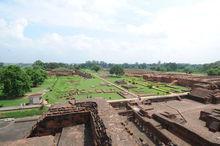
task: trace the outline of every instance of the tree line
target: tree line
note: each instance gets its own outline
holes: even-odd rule
[[[31,91],[31,87],[35,87],[41,85],[47,77],[47,72],[38,66],[29,67],[23,68],[19,66],[15,65],[8,65],[10,66],[0,67],[0,88],[2,91],[4,97],[7,98],[11,98],[23,96],[26,93],[30,91]]]
[[[195,64],[177,63],[171,62],[165,63],[161,63],[161,62],[148,64],[144,63],[138,63],[138,62],[131,64],[133,63],[125,63],[121,64],[107,63],[103,61],[87,61],[84,63],[73,64],[61,63],[53,62],[45,63],[39,60],[37,60],[31,65],[34,66],[38,66],[45,70],[50,70],[59,68],[72,69],[79,69],[83,68],[90,69],[95,71],[99,71],[102,68],[107,68],[109,69],[116,65],[126,69],[143,69],[151,71],[171,72],[175,72],[194,73],[206,73],[209,75],[220,75],[220,61],[214,62],[215,63],[203,64]],[[17,64],[22,67],[26,67],[29,65],[27,64]],[[0,62],[0,66],[4,65]]]
[[[116,65],[126,69],[143,69],[151,71],[171,72],[176,72],[193,73],[206,73],[209,75],[220,75],[220,61],[214,62],[215,63],[203,64],[195,64],[177,63],[170,62],[168,63],[161,63],[160,61],[157,63],[148,64],[144,63],[138,63],[130,64],[126,63],[120,64],[107,63],[102,61],[87,61],[84,63],[78,64],[78,67],[81,68],[91,68],[95,65],[100,67],[103,68],[111,68],[115,66]]]

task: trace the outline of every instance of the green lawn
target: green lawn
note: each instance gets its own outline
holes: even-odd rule
[[[102,97],[107,100],[112,99],[120,99],[124,98],[122,97],[115,92],[119,92],[119,89],[111,85],[104,85],[103,81],[97,78],[87,79],[85,79],[79,76],[64,76],[60,77],[48,77],[42,85],[38,87],[34,88],[33,87],[31,92],[27,93],[27,95],[23,97],[14,99],[0,99],[0,105],[4,107],[5,106],[18,106],[22,103],[27,103],[29,102],[28,95],[31,94],[39,92],[43,92],[47,91],[43,98],[49,100],[47,101],[51,104],[55,103],[64,102],[68,96],[68,93],[73,90],[75,90],[79,91],[77,95],[72,95],[77,99],[84,99],[91,96],[94,97]],[[106,79],[110,81],[113,83],[117,80],[121,80],[123,79],[127,82],[135,82],[135,85],[137,88],[128,89],[132,92],[138,94],[160,95],[164,95],[172,92],[173,93],[178,93],[182,92],[187,89],[187,88],[179,86],[170,85],[162,83],[158,83],[154,82],[146,81],[142,78],[123,76],[121,77],[109,77]],[[100,90],[100,89],[109,91],[114,89],[115,93],[98,93],[95,91]],[[1,92],[0,90],[0,94],[1,96]]]
[[[97,78],[87,79],[85,79],[79,76],[69,76],[55,77],[51,76],[53,77],[48,77],[43,84],[38,87],[34,88],[32,88],[32,91],[26,94],[26,96],[14,99],[1,99],[0,101],[0,105],[3,106],[18,106],[22,103],[27,103],[29,102],[28,95],[39,92],[44,92],[45,90],[49,90],[47,91],[43,98],[48,100],[50,104],[55,103],[63,102],[66,100],[66,96],[70,90],[74,90],[78,89],[79,91],[83,91],[83,89],[85,93],[74,96],[75,98],[80,99],[87,98],[87,96],[98,97],[102,97],[106,99],[121,99],[122,97],[116,93],[96,93],[95,91],[98,89],[108,90],[113,89],[117,92],[119,90],[113,86],[108,86],[102,85],[103,81]],[[90,92],[88,91],[92,91],[92,93]]]
[[[48,100],[49,104],[64,102],[69,95],[69,93],[73,91],[77,91],[78,95],[70,95],[78,99],[84,99],[88,98],[101,97],[107,100],[122,99],[122,97],[116,93],[119,89],[111,85],[106,84],[106,83],[98,78],[86,79],[79,76],[64,76],[60,77],[48,77],[43,84],[38,87],[32,88],[31,92],[27,93],[24,97],[13,99],[0,99],[0,105],[4,107],[5,106],[18,106],[22,103],[29,103],[28,95],[35,93],[47,91],[43,98]],[[106,79],[113,83],[117,80],[121,80],[123,79],[127,82],[135,82],[136,87],[128,90],[132,92],[138,94],[160,95],[164,95],[172,92],[174,93],[178,93],[182,92],[188,88],[178,86],[170,85],[163,83],[159,83],[146,81],[142,78],[123,76],[121,77],[107,77]],[[0,112],[0,118],[16,118],[35,115],[39,115],[48,110],[45,106],[43,109],[34,108],[36,109],[19,110],[7,112]],[[114,93],[103,93],[103,91],[114,91]],[[103,90],[102,93],[97,93],[97,90]],[[0,98],[2,94],[0,87]]]
[[[160,83],[154,82],[146,81],[142,78],[134,77],[130,77],[126,76],[118,77],[111,76],[106,79],[110,81],[113,83],[118,80],[124,80],[128,83],[135,83],[134,85],[136,88],[129,89],[129,91],[133,92],[137,94],[141,94],[158,95],[163,95],[171,93],[179,93],[183,92],[188,89],[185,87],[178,86],[174,85],[169,85],[164,83]]]
[[[98,94],[88,94],[88,97],[92,96],[93,97],[101,97],[107,100],[112,100],[121,99],[122,97],[116,93],[100,93]],[[87,95],[76,95],[76,98],[79,99],[87,99]]]
[[[29,116],[40,115],[47,111],[48,111],[48,107],[44,107],[42,108],[38,108],[30,109],[22,110],[10,111],[4,112],[0,112],[0,119],[5,118],[20,118]]]
[[[22,103],[28,103],[29,101],[27,97],[19,97],[21,98],[9,99],[1,99],[0,101],[0,105],[4,107],[9,106],[18,106]]]
[[[102,97],[106,99],[119,99],[123,98],[119,95],[115,93],[95,93],[95,90],[98,89],[108,90],[109,89],[113,89],[116,91],[118,91],[118,89],[112,86],[105,86],[101,85],[102,81],[100,79],[96,78],[89,79],[85,79],[81,77],[77,76],[71,76],[67,77],[58,77],[58,79],[53,89],[44,96],[44,98],[49,100],[49,103],[56,103],[61,102],[66,100],[66,96],[70,90],[74,90],[78,89],[80,91],[85,92],[85,93],[73,96],[77,99],[84,99],[88,97],[86,96],[98,97]]]

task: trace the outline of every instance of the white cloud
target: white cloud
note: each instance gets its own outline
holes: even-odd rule
[[[31,62],[38,58],[47,61],[81,62],[90,59],[102,60],[116,62],[145,62],[170,61],[200,63],[209,62],[219,60],[220,49],[220,29],[218,28],[220,25],[220,9],[218,8],[220,1],[216,0],[211,0],[198,1],[189,5],[168,6],[162,9],[152,10],[146,8],[140,7],[141,4],[133,0],[110,0],[112,1],[96,0],[92,1],[88,0],[66,0],[62,1],[56,0],[16,0],[11,4],[5,4],[0,2],[0,11],[1,15],[0,24],[0,61],[16,62],[20,61]],[[50,27],[69,27],[78,31],[78,33],[69,35],[65,35],[56,31],[52,32],[46,32],[39,38],[32,38],[25,36],[24,30],[32,23],[43,25]],[[150,7],[151,0],[147,3]],[[15,57],[19,55],[23,57]]]
[[[23,39],[24,37],[23,32],[25,28],[28,24],[27,20],[23,18],[24,19],[18,19],[12,22],[9,22],[9,23],[3,19],[0,18],[0,35],[1,39],[3,37],[12,37],[19,38]]]

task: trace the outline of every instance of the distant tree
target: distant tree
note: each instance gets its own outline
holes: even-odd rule
[[[35,87],[42,84],[47,77],[47,75],[46,71],[42,69],[39,67],[35,67],[31,68],[32,67],[28,68],[25,69],[27,74],[29,75],[32,83],[32,86]]]
[[[114,74],[118,76],[120,76],[124,74],[124,69],[119,65],[113,65],[115,66],[111,67],[109,72],[110,74]]]
[[[90,68],[93,70],[96,72],[97,72],[101,69],[100,66],[99,66],[95,64]]]
[[[0,68],[0,90],[2,86],[2,82],[3,72],[3,68]]]
[[[76,64],[74,65],[74,69],[78,70],[82,67],[80,65]]]
[[[45,69],[45,66],[44,62],[40,61],[42,60],[38,60],[34,62],[32,66],[35,67],[39,67],[43,69],[44,67]]]
[[[4,66],[4,63],[0,62],[0,68]]]
[[[216,68],[212,68],[208,69],[207,74],[210,75],[220,75],[220,67],[214,67]]]
[[[1,82],[3,86],[3,94],[8,97],[14,97],[23,96],[26,92],[30,91],[30,79],[29,77],[24,70],[19,67],[14,65],[11,65],[3,69],[1,77]]]

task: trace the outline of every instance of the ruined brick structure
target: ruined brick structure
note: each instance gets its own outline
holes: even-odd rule
[[[71,100],[66,103],[52,105],[47,113],[43,115],[33,124],[29,130],[22,128],[15,129],[11,128],[9,132],[6,129],[4,135],[0,133],[0,138],[4,137],[5,141],[0,143],[1,146],[29,146],[36,145],[79,146],[220,146],[220,102],[219,77],[195,77],[191,75],[174,75],[167,74],[163,75],[164,74],[147,74],[143,75],[144,79],[177,84],[191,87],[192,91],[188,94],[179,95],[173,94],[165,96],[134,98],[123,99],[114,101],[106,101],[102,99],[91,99],[80,101]],[[22,126],[22,123],[17,123],[17,127]],[[25,125],[29,122],[25,121],[23,124]],[[14,135],[15,139],[10,138]],[[10,124],[5,127],[9,128]]]
[[[84,78],[88,79],[92,78],[92,75],[86,72],[81,71],[79,70],[75,70],[76,74]]]
[[[75,146],[113,146],[111,145],[118,146],[124,145],[131,146],[138,146],[138,144],[124,129],[124,127],[119,123],[123,121],[110,105],[103,99],[93,100],[81,102],[69,101],[69,103],[53,105],[48,112],[41,116],[33,126],[29,133],[22,139],[15,141],[10,141],[2,143],[0,141],[0,146],[14,145],[18,145],[23,142],[26,145],[31,146],[38,143],[34,140],[36,139],[44,141],[46,136],[50,142],[45,145],[50,145],[67,146],[71,145]]]
[[[76,72],[73,70],[48,70],[47,73],[49,76],[71,76],[76,75]]]
[[[65,70],[60,69],[62,70],[48,70],[47,72],[49,76],[72,76],[76,75],[80,76],[84,78],[88,78],[86,79],[92,78],[92,75],[88,73],[78,70],[69,70],[63,69]]]
[[[98,117],[97,104],[94,102],[82,102],[74,104],[56,105],[51,107],[48,113],[47,113],[40,118],[37,123],[33,128],[28,136],[27,135],[28,138],[33,137],[39,136],[54,135],[61,132],[63,127],[68,127],[80,124],[88,124],[93,127],[92,128],[93,132],[92,132],[94,139],[94,145],[103,145],[110,146],[111,144],[111,140],[107,135],[105,130],[106,128],[99,116]]]
[[[220,141],[217,136],[220,136],[219,130],[220,126],[219,120],[220,106],[218,105],[206,105],[199,102],[196,102],[188,99],[188,97],[182,97],[182,99],[171,97],[170,99],[166,98],[161,98],[157,100],[153,99],[140,101],[112,102],[110,103],[114,108],[118,109],[118,113],[123,117],[127,117],[130,122],[135,124],[141,132],[146,135],[145,139],[148,139],[148,143],[152,142],[152,145],[165,145],[171,146],[175,145],[182,146],[182,145],[186,146],[190,145],[195,146],[220,146]],[[206,125],[206,127],[203,126]]]
[[[208,127],[210,131],[217,132],[219,132],[220,130],[220,110],[218,109],[207,109],[209,110],[204,110],[200,112],[200,119],[206,122],[206,126]]]
[[[216,76],[217,77],[203,76],[199,76],[184,74],[175,74],[161,73],[157,73],[153,72],[155,73],[149,73],[143,74],[143,78],[146,80],[154,81],[158,82],[162,82],[179,85],[189,87],[192,89],[189,98],[205,103],[214,103],[216,104],[220,102],[220,77]]]
[[[216,89],[220,88],[220,77],[215,77],[203,76],[199,76],[184,74],[177,74],[159,73],[146,73],[148,74],[143,74],[143,78],[146,80],[156,81],[159,82],[174,83],[178,85],[192,87],[192,88],[196,87],[200,87],[210,89]]]

